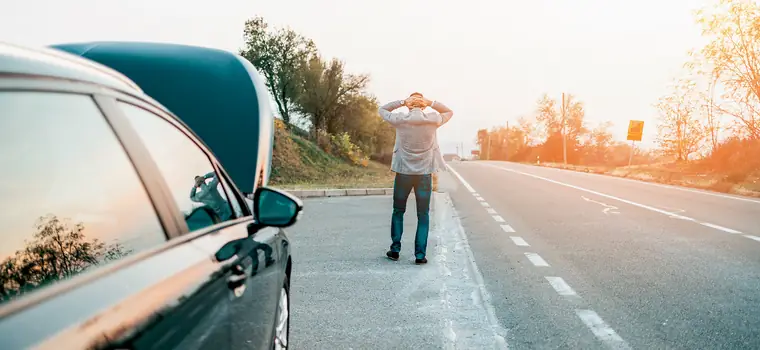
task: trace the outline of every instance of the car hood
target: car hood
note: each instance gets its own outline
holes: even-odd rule
[[[130,42],[90,42],[53,45],[52,47],[87,58],[116,70],[131,79],[148,95],[167,108],[192,129],[214,154],[240,191],[254,194],[257,185],[265,185],[271,173],[271,163],[274,129],[273,115],[267,89],[263,79],[252,64],[237,54],[215,49],[173,44]]]

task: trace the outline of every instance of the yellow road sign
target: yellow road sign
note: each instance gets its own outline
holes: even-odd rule
[[[627,140],[634,141],[641,141],[642,139],[643,129],[644,125],[644,121],[630,120],[628,129]]]

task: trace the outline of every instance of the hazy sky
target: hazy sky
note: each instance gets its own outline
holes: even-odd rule
[[[345,61],[350,72],[371,74],[371,90],[382,102],[402,98],[414,91],[419,91],[450,106],[456,112],[452,121],[440,130],[439,137],[445,152],[453,151],[456,142],[465,142],[466,148],[473,147],[477,129],[516,121],[519,116],[532,113],[537,99],[545,92],[559,98],[562,92],[572,93],[585,103],[589,125],[606,120],[615,122],[615,137],[623,140],[629,119],[646,121],[644,143],[651,143],[654,137],[656,112],[652,105],[679,73],[689,50],[701,44],[699,28],[694,24],[692,10],[707,4],[709,0],[574,0],[470,1],[394,0],[371,1],[363,0],[297,0],[255,1],[227,0],[218,2],[191,0],[70,0],[65,2],[49,0],[7,1],[0,13],[0,39],[33,46],[75,41],[106,40],[162,41],[207,46],[236,51],[242,44],[243,22],[250,17],[261,14],[272,25],[287,25],[313,39],[325,57],[336,57]]]

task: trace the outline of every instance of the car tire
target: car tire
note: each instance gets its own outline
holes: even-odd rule
[[[274,336],[273,349],[278,350],[283,349],[287,349],[290,344],[289,332],[290,318],[290,306],[289,281],[289,277],[286,276],[280,291],[280,297],[278,301],[278,306],[277,315],[275,321]]]

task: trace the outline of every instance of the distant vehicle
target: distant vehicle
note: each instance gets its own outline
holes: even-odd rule
[[[303,207],[300,200],[285,192],[265,187],[272,146],[266,91],[251,64],[234,54],[212,49],[163,44],[113,43],[105,56],[135,69],[126,75],[95,62],[54,49],[36,50],[0,43],[0,142],[5,173],[0,199],[5,215],[0,222],[0,343],[3,349],[255,349],[287,348],[289,333],[289,294],[292,260],[289,240],[282,229],[295,223]],[[150,76],[156,84],[146,84],[147,95],[141,85]],[[155,92],[159,102],[148,96]]]
[[[445,161],[459,161],[462,159],[456,154],[452,154],[448,153],[450,154],[444,154],[443,157]]]

